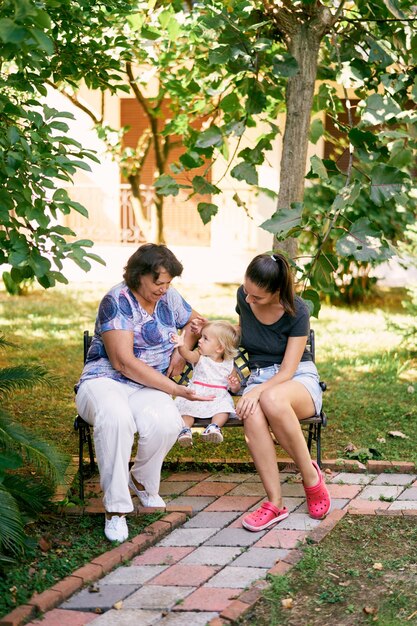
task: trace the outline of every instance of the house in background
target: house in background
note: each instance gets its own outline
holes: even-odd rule
[[[164,233],[167,244],[184,264],[183,279],[192,282],[239,283],[247,265],[254,255],[272,249],[272,235],[258,226],[276,211],[276,202],[264,194],[257,194],[245,183],[224,175],[226,168],[224,162],[217,160],[211,170],[211,179],[214,184],[219,180],[223,192],[213,200],[219,207],[218,214],[205,226],[201,220],[196,207],[199,200],[188,198],[184,189],[176,196],[167,196],[164,211]],[[71,124],[71,134],[87,148],[96,149],[100,164],[91,163],[91,172],[78,171],[69,190],[70,196],[88,209],[88,219],[76,212],[64,217],[64,223],[75,231],[78,239],[90,239],[95,243],[93,251],[106,261],[106,268],[97,265],[87,274],[70,263],[65,268],[70,280],[83,281],[118,282],[127,259],[144,240],[135,218],[130,199],[130,186],[121,179],[119,167],[105,151],[93,128],[91,119],[58,92],[51,91],[48,97],[50,104],[58,109],[72,111],[76,121]],[[106,93],[105,100],[106,121],[112,128],[131,127],[126,136],[126,143],[134,147],[146,123],[143,111],[134,97],[117,97]],[[280,138],[278,138],[265,164],[258,169],[260,186],[278,191],[279,184]],[[150,150],[141,179],[146,189],[152,184],[154,157]],[[80,94],[88,104],[99,110],[99,94],[86,90]],[[321,140],[315,145],[311,145],[309,157],[314,154],[325,155],[325,142]],[[253,143],[261,133],[262,129],[254,129]],[[171,156],[174,162],[182,152],[180,148]],[[237,193],[244,206],[238,205],[233,197]],[[252,143],[250,136],[240,148]]]

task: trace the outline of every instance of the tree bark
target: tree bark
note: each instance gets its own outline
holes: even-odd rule
[[[309,6],[309,12],[301,13],[288,2],[283,2],[284,8],[277,11],[272,3],[266,3],[269,15],[276,24],[287,46],[288,50],[298,63],[298,72],[288,79],[286,90],[286,116],[282,147],[282,153],[280,167],[280,179],[277,209],[290,207],[293,202],[302,202],[304,193],[304,182],[309,139],[309,130],[320,47],[323,36],[332,26],[336,17],[328,9],[319,4]],[[297,257],[297,242],[292,238],[280,243],[274,238],[274,249],[280,248],[292,258]]]

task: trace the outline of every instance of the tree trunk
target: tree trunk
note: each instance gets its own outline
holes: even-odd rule
[[[291,203],[303,201],[306,164],[311,113],[318,62],[318,57],[322,35],[312,28],[310,24],[303,23],[293,32],[288,44],[289,51],[298,62],[299,70],[295,76],[289,78],[286,89],[286,117],[282,148],[282,154],[280,168],[280,180],[277,209],[290,207]],[[297,257],[297,243],[295,239],[288,239],[283,242],[274,241],[274,249],[279,248],[284,251],[292,258]]]

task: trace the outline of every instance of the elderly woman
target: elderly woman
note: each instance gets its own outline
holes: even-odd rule
[[[173,278],[181,275],[183,267],[171,251],[163,245],[147,244],[140,247],[128,260],[122,282],[111,289],[104,297],[99,306],[93,338],[82,374],[76,388],[76,406],[81,417],[94,428],[94,439],[105,510],[105,535],[111,541],[124,541],[129,537],[125,514],[133,510],[129,486],[145,508],[166,506],[159,494],[160,474],[164,458],[175,442],[184,424],[172,396],[178,396],[192,400],[202,399],[185,386],[179,385],[169,378],[182,370],[184,362],[171,339],[178,329],[183,329],[186,345],[193,347],[197,339],[190,329],[190,319],[198,315],[171,285]],[[138,448],[133,466],[129,473],[129,465],[135,433],[139,434]]]

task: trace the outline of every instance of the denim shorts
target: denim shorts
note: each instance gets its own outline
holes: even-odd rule
[[[292,379],[304,385],[310,394],[314,403],[316,414],[320,413],[322,406],[322,390],[319,384],[320,380],[316,366],[311,360],[304,362],[300,362]],[[266,367],[252,370],[248,379],[247,384],[243,392],[243,395],[256,385],[265,382],[274,376],[279,370],[280,366],[276,364]]]

